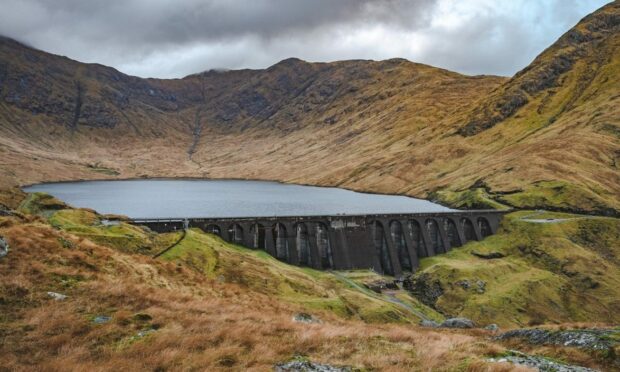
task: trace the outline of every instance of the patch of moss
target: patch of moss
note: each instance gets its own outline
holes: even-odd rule
[[[84,281],[86,279],[81,275],[57,274],[52,274],[52,279],[56,285],[55,287],[59,287],[65,289],[70,289],[78,285],[79,283]]]

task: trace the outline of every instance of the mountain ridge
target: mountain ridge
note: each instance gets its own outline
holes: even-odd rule
[[[86,64],[0,41],[0,148],[8,163],[0,169],[3,187],[43,181],[98,178],[189,177],[261,179],[340,187],[363,191],[403,194],[433,199],[455,207],[487,207],[544,208],[576,212],[618,215],[620,189],[617,97],[620,93],[615,75],[619,70],[618,35],[619,4],[615,1],[587,17],[511,79],[487,75],[469,76],[401,59],[378,61],[357,60],[317,64],[289,58],[262,70],[207,71],[178,79],[141,79],[101,65]],[[574,48],[572,42],[585,45],[570,66],[564,66],[561,50]],[[549,75],[549,84],[530,77],[548,73],[558,62],[563,72]],[[520,86],[540,85],[523,94]]]

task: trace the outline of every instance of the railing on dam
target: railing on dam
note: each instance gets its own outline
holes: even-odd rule
[[[420,258],[441,254],[472,240],[480,240],[496,232],[505,211],[487,210],[472,210],[428,213],[353,215],[203,218],[176,218],[132,219],[133,224],[146,226],[156,232],[167,232],[197,227],[206,232],[218,235],[227,241],[254,249],[261,249],[281,260],[291,264],[311,267],[317,269],[352,269],[371,268],[378,272],[399,277],[405,272],[413,272],[418,266]]]

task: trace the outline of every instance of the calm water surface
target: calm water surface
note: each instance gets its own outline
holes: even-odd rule
[[[46,192],[76,207],[92,208],[101,213],[122,214],[133,218],[234,217],[356,214],[370,214],[424,212],[444,212],[450,209],[428,201],[403,196],[367,194],[336,188],[330,188],[285,184],[275,182],[235,180],[187,180],[149,179],[147,180],[124,180],[57,183],[41,184],[23,188],[28,192]]]

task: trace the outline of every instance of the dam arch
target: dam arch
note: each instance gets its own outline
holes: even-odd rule
[[[457,225],[451,218],[447,217],[444,220],[444,229],[446,233],[449,243],[451,247],[458,247],[462,246],[463,242],[461,240],[457,226]]]
[[[204,231],[207,233],[213,234],[221,237],[222,235],[222,230],[220,226],[215,224],[207,224]]]
[[[316,224],[316,241],[320,262],[319,266],[323,269],[330,269],[334,268],[333,254],[331,244],[329,237],[329,231],[327,225],[324,223],[320,222]]]
[[[382,273],[390,275],[394,275],[394,268],[392,264],[392,259],[387,242],[386,233],[383,224],[379,221],[374,220],[372,224],[373,241],[376,253],[379,259],[379,262]]]
[[[441,234],[438,222],[434,219],[427,219],[425,223],[430,239],[430,244],[435,254],[439,253],[443,253],[446,251]]]
[[[422,228],[419,222],[414,219],[410,219],[408,222],[411,240],[414,247],[416,253],[418,257],[428,257],[427,249],[425,243]]]
[[[478,240],[477,238],[475,229],[471,219],[464,217],[462,218],[461,219],[461,224],[463,231],[464,236],[466,241],[471,241]]]
[[[288,247],[287,231],[286,226],[282,223],[278,222],[272,226],[272,233],[275,250],[276,258],[283,261],[288,262],[290,258],[289,245]]]
[[[257,223],[253,223],[250,228],[250,234],[252,238],[252,248],[262,250],[266,250],[266,237],[265,228],[263,224]]]
[[[491,227],[488,220],[484,217],[478,217],[477,221],[480,232],[481,238],[485,238],[493,234]]]
[[[235,223],[235,224],[230,225],[228,230],[229,242],[240,245],[244,245],[244,232],[242,226],[239,224]]]
[[[402,223],[397,220],[392,220],[390,223],[390,231],[392,239],[394,243],[401,269],[411,272],[413,269],[413,260],[410,256],[408,248]]]
[[[297,249],[299,265],[304,266],[312,266],[312,259],[310,249],[310,238],[308,228],[304,222],[295,224],[296,240],[295,244]]]

